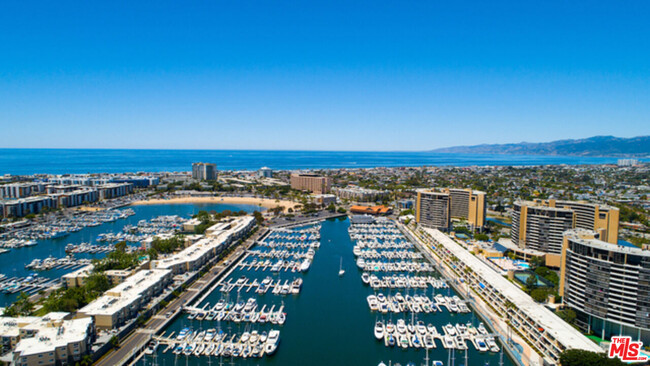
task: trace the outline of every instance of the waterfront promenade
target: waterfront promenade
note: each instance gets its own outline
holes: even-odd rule
[[[246,255],[248,250],[259,240],[268,233],[268,229],[262,228],[243,243],[239,244],[228,256],[212,266],[208,272],[192,284],[187,290],[182,292],[179,297],[172,301],[163,309],[153,316],[142,326],[137,328],[122,341],[117,349],[110,351],[95,364],[99,366],[106,366],[123,365],[135,361],[150,339],[164,328],[180,314],[183,306],[194,301],[213,285],[215,281],[221,278]],[[174,314],[169,316],[166,314]]]

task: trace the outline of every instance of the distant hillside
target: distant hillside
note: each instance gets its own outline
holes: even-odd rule
[[[628,138],[620,138],[612,136],[597,136],[585,139],[561,140],[543,143],[530,143],[526,142],[507,144],[486,144],[471,146],[461,146],[444,148],[432,150],[432,152],[449,153],[490,154],[546,155],[598,156],[602,157],[606,156],[611,157],[645,157],[650,156],[650,136],[643,136]]]

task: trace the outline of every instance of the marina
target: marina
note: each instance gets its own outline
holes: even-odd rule
[[[349,219],[330,219],[320,225],[319,244],[308,271],[263,271],[250,263],[292,261],[295,254],[305,253],[311,246],[296,240],[282,242],[274,231],[258,242],[232,271],[195,304],[187,304],[182,314],[165,329],[163,334],[152,339],[160,345],[156,351],[146,354],[138,361],[137,365],[200,365],[220,362],[247,365],[295,365],[306,364],[320,366],[335,364],[377,365],[381,362],[406,365],[410,362],[421,364],[427,355],[432,360],[442,360],[440,364],[453,365],[448,359],[456,359],[456,365],[461,365],[466,353],[470,365],[499,365],[501,357],[505,366],[514,365],[502,351],[497,339],[483,323],[471,312],[460,311],[460,304],[467,305],[434,269],[429,272],[365,272],[356,266],[356,258],[352,252],[355,243],[349,239]],[[281,341],[272,357],[232,357],[232,346],[241,344],[241,335],[268,332],[273,329],[281,331]],[[181,344],[174,336],[183,332],[225,334],[231,349],[230,357],[215,352],[216,344],[211,354],[207,350],[215,341],[207,343],[200,356],[179,352]],[[368,297],[381,294],[387,299],[404,297],[402,312],[369,311]],[[396,251],[409,251],[417,255],[408,257],[413,261],[423,261],[414,247],[402,237],[395,239]],[[278,311],[285,315],[285,323],[259,322],[263,315]],[[417,313],[415,305],[425,297],[430,301],[432,310],[428,313],[422,305]],[[297,278],[303,281],[298,294],[286,291]],[[371,287],[371,278],[382,283],[401,287],[387,287],[383,290]],[[391,334],[397,344],[400,337],[409,342],[407,347],[390,344]],[[240,314],[231,316],[227,321],[225,309]],[[286,293],[273,293],[274,289],[283,287]],[[397,331],[398,323],[404,325],[404,333]],[[359,278],[367,273],[367,284]],[[288,258],[282,250],[289,250],[292,256]],[[375,243],[369,236],[364,240]],[[378,322],[384,327],[376,330]],[[498,348],[491,348],[492,340]],[[450,308],[452,303],[459,309]],[[449,325],[455,329],[453,334]]]
[[[0,306],[6,306],[14,301],[21,290],[13,291],[20,288],[29,294],[40,291],[60,282],[61,276],[76,269],[76,266],[60,265],[49,266],[38,272],[39,284],[34,281],[24,282],[39,269],[28,267],[35,259],[64,258],[69,255],[74,257],[81,264],[83,259],[101,258],[114,249],[114,245],[104,242],[96,242],[100,234],[122,232],[124,227],[128,225],[136,227],[141,220],[149,221],[160,216],[177,216],[183,219],[189,218],[200,210],[215,211],[220,212],[224,210],[237,211],[244,210],[248,212],[260,209],[256,206],[246,205],[212,204],[176,204],[174,205],[159,205],[137,206],[116,210],[109,210],[121,214],[105,215],[96,215],[91,212],[81,212],[69,221],[69,225],[62,225],[68,220],[68,216],[52,221],[61,223],[61,227],[70,227],[68,234],[55,237],[30,239],[35,242],[29,245],[10,249],[10,253],[0,254],[0,271],[6,278],[17,279],[18,286],[10,285],[11,291],[2,291],[0,298]],[[135,245],[127,245],[127,251],[133,251],[139,248]],[[7,240],[9,233],[13,238],[17,232],[6,233],[2,240]],[[27,240],[27,231],[24,238],[19,240]],[[33,282],[34,286],[29,286]]]

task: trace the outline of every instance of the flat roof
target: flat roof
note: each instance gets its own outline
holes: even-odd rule
[[[49,314],[42,318],[41,322],[34,324],[36,326],[29,328],[36,330],[37,334],[33,337],[21,339],[13,351],[21,357],[49,352],[53,352],[60,347],[67,347],[68,344],[83,342],[87,337],[89,328],[92,324],[93,320],[90,318],[84,318],[69,320],[65,320],[60,322],[49,322],[45,319]]]
[[[602,349],[570,325],[561,319],[545,307],[535,302],[531,297],[476,257],[463,248],[453,240],[437,229],[423,228],[436,241],[467,265],[486,282],[537,323],[537,326],[541,327],[566,348],[586,350],[601,353]]]
[[[626,245],[615,244],[603,241],[602,240],[588,237],[597,233],[590,230],[582,229],[573,229],[565,232],[564,235],[574,242],[578,243],[598,249],[625,254],[630,254],[640,256],[650,257],[650,251],[639,248],[635,246],[633,247]]]
[[[547,253],[533,249],[529,248],[522,248],[514,244],[510,238],[499,238],[498,242],[497,243],[502,246],[509,250],[521,252],[536,256],[545,256]]]
[[[197,260],[213,249],[217,248],[227,241],[230,236],[239,231],[255,219],[251,216],[243,216],[228,222],[217,223],[205,231],[210,235],[202,239],[172,256],[162,259],[153,261],[155,268],[170,268],[180,264],[187,263]]]
[[[79,312],[88,315],[110,315],[114,314],[125,307],[139,301],[143,293],[161,281],[160,280],[172,272],[170,270],[162,269],[152,269],[150,270],[142,270],[126,278],[124,282],[108,290],[100,297],[83,307]]]

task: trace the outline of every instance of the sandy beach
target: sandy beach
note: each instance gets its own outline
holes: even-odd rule
[[[290,208],[295,208],[295,206],[301,204],[299,203],[288,201],[249,197],[178,197],[180,198],[160,199],[152,199],[132,202],[131,205],[146,205],[169,204],[190,204],[197,203],[228,204],[245,204],[265,207],[266,209],[282,206],[285,208],[285,213]]]

